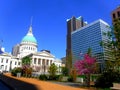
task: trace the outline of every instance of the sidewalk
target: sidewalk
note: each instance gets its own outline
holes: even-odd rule
[[[25,78],[21,77],[21,78],[14,77],[9,74],[5,74],[5,76],[3,76],[2,80],[10,86],[15,88],[13,89],[16,90],[93,90],[91,89],[85,89],[77,87],[66,86],[53,83],[45,81],[41,81],[36,79],[30,78]]]

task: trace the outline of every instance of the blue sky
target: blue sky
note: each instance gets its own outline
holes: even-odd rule
[[[111,18],[110,14],[112,10],[114,10],[119,4],[120,6],[120,0],[73,0],[0,0],[0,39],[3,40],[2,46],[5,48],[5,51],[10,52],[11,52],[13,46],[21,42],[22,38],[25,36],[28,31],[30,24],[30,20],[31,16],[33,16],[33,20],[32,24],[33,28],[33,33],[36,38],[38,42],[38,50],[46,49],[52,51],[50,52],[58,58],[60,58],[66,55],[66,32],[67,28],[66,25],[66,21],[67,19],[72,17],[73,16],[80,17],[78,16],[83,16],[84,20],[88,22],[89,23],[101,18],[102,19],[111,25]]]

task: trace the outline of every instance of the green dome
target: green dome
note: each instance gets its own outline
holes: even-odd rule
[[[37,41],[34,36],[28,35],[26,35],[22,40],[22,42],[28,42],[37,43]]]

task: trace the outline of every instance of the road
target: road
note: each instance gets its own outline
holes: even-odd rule
[[[11,90],[9,88],[0,81],[0,90]]]

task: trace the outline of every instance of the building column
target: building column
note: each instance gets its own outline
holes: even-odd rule
[[[45,58],[45,65],[44,70],[45,68],[45,74],[46,72],[46,67],[47,63],[46,65],[47,60]]]
[[[40,62],[41,72],[40,70],[41,74],[43,69],[42,66],[42,59],[39,60],[41,60]]]

